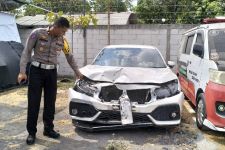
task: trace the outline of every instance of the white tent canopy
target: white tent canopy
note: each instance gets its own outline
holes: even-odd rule
[[[20,43],[21,43],[21,41],[17,27],[15,19],[15,16],[7,13],[1,12],[0,13],[0,41],[14,41]]]

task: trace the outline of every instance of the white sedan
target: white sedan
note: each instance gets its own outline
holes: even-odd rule
[[[69,111],[74,125],[79,128],[90,131],[97,130],[101,130],[119,128],[141,127],[148,126],[166,126],[179,125],[181,121],[181,114],[183,102],[183,94],[180,88],[179,82],[176,75],[171,71],[170,67],[173,67],[174,63],[170,61],[166,64],[161,54],[157,48],[152,46],[130,45],[112,45],[103,48],[94,60],[93,63],[82,68],[80,70],[84,77],[82,80],[77,80],[74,87],[69,89],[69,98],[70,102],[69,107]]]

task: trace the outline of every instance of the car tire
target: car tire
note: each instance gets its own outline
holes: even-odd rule
[[[200,94],[199,95],[197,100],[196,113],[196,123],[198,128],[202,130],[205,130],[204,124],[203,123],[207,116],[206,110],[205,99],[204,94],[202,93]]]

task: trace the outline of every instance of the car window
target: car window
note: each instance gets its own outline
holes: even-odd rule
[[[186,46],[187,40],[187,36],[182,36],[181,44],[180,45],[179,49],[179,53],[185,53]]]
[[[194,35],[192,35],[188,37],[186,46],[185,51],[186,54],[190,54],[190,53],[192,46]]]
[[[140,48],[104,48],[96,58],[93,63],[94,65],[109,66],[113,66],[130,67],[134,67],[153,68],[165,68],[166,66],[163,60],[163,59],[158,51],[154,49]]]
[[[217,61],[225,61],[225,29],[212,29],[214,30],[209,30],[208,35],[209,40],[208,44],[210,53],[210,59]]]
[[[197,33],[196,43],[199,44],[204,45],[203,34],[204,33]]]
[[[197,33],[196,41],[195,44],[198,44],[203,46],[204,48],[204,41],[203,36],[203,32],[198,32],[200,33]],[[203,56],[200,56],[196,54],[193,52],[193,54],[199,57],[203,58]],[[203,53],[204,53],[204,52],[203,51]]]

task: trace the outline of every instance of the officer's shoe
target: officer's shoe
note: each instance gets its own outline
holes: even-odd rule
[[[27,145],[31,145],[35,143],[36,136],[34,135],[29,134],[26,140]]]
[[[44,130],[43,135],[48,137],[56,139],[60,137],[60,134],[57,132],[53,130]]]

